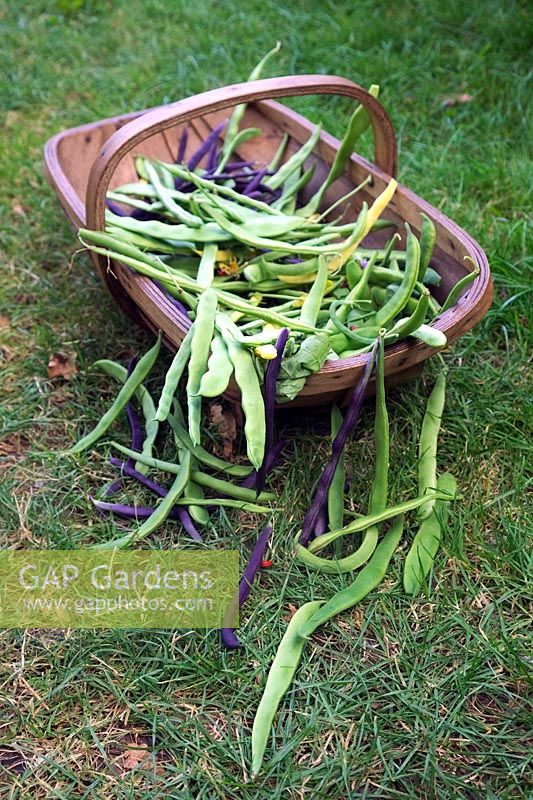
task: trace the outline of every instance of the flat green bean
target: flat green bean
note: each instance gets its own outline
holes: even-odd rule
[[[191,342],[191,353],[189,362],[187,388],[188,417],[189,431],[192,440],[195,445],[200,444],[201,436],[200,430],[201,414],[201,396],[199,392],[201,379],[206,370],[210,347],[214,331],[215,319],[217,307],[217,294],[213,289],[208,287],[201,296],[198,304]]]
[[[437,482],[437,446],[445,400],[446,384],[446,370],[443,368],[429,397],[422,425],[419,442],[418,475],[418,494],[423,497],[428,491],[435,489]],[[417,518],[421,521],[430,515],[434,506],[434,500],[418,511]]]
[[[157,359],[161,343],[161,334],[159,334],[156,343],[147,353],[143,355],[122,387],[112,405],[99,421],[95,428],[80,440],[66,452],[73,454],[82,452],[91,446],[103,436],[125,407],[149,373]]]
[[[155,417],[158,422],[167,420],[175,393],[191,354],[191,344],[193,339],[196,322],[193,322],[187,333],[181,343],[166,374],[163,388],[161,392]]]
[[[269,671],[262,697],[254,719],[252,731],[252,754],[251,777],[254,778],[260,770],[275,714],[283,697],[288,689],[291,683],[301,658],[306,641],[299,633],[299,629],[318,610],[322,603],[318,601],[306,603],[298,609],[292,617],[278,648],[276,655]]]
[[[383,579],[390,561],[402,536],[404,521],[403,515],[399,515],[392,523],[389,530],[375,550],[374,554],[366,566],[357,576],[353,583],[336,593],[302,624],[299,630],[299,635],[306,640],[320,626],[338,614],[352,607],[380,585]]]
[[[191,459],[190,453],[186,453],[181,464],[174,481],[167,494],[155,508],[154,511],[137,530],[130,533],[123,537],[100,544],[94,545],[92,549],[105,550],[118,548],[127,546],[135,541],[142,540],[162,524],[167,518],[179,498],[182,494],[189,480]]]
[[[233,366],[231,361],[225,344],[219,333],[215,332],[211,344],[211,352],[207,364],[207,369],[201,380],[199,390],[199,394],[209,398],[219,396],[226,390],[233,372]]]
[[[430,515],[423,520],[414,538],[410,549],[404,561],[403,580],[404,589],[407,594],[413,595],[417,594],[424,584],[432,566],[441,541],[443,532],[446,526],[450,503],[442,501],[436,501]],[[455,478],[449,473],[445,473],[437,480],[437,488],[455,495],[457,488]]]
[[[266,429],[264,403],[259,380],[252,357],[248,350],[234,339],[227,331],[223,329],[222,333],[235,373],[235,379],[241,392],[241,402],[245,420],[244,430],[246,439],[248,458],[256,470],[260,468],[263,461],[265,445]]]
[[[147,456],[152,456],[153,448],[159,429],[159,422],[155,419],[156,413],[156,408],[153,400],[149,392],[143,384],[140,384],[135,393],[141,407],[144,419],[145,429],[145,436],[142,448],[142,453]],[[124,384],[128,376],[126,368],[116,362],[104,359],[93,362],[93,367],[99,368],[107,374],[115,378]],[[148,471],[146,465],[136,462],[135,469],[144,474]]]
[[[454,498],[444,492],[436,491],[432,491],[423,496],[420,496],[388,508],[381,513],[357,518],[355,521],[340,529],[326,533],[315,538],[309,545],[310,552],[316,552],[322,550],[341,536],[359,532],[367,529],[373,525],[377,525],[399,515],[418,508],[433,500],[451,500]]]

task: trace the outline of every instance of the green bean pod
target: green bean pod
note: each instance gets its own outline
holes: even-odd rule
[[[80,440],[66,452],[75,454],[82,452],[91,446],[103,436],[125,407],[149,373],[157,359],[161,343],[161,334],[159,334],[156,343],[147,353],[143,355],[122,387],[112,405],[100,420],[94,429]]]
[[[343,450],[339,459],[328,493],[327,501],[328,507],[328,521],[330,530],[334,530],[342,527],[344,519],[344,494],[345,472],[345,458]],[[337,405],[333,404],[331,408],[331,439],[334,440],[338,433],[342,424],[343,417]]]
[[[181,343],[166,374],[163,388],[161,392],[155,417],[158,422],[165,421],[169,414],[173,399],[179,383],[191,354],[191,346],[195,331],[196,321],[191,324],[191,326]]]
[[[376,361],[376,390],[374,436],[376,449],[375,464],[375,472],[372,485],[368,509],[369,515],[377,515],[387,508],[389,463],[390,457],[389,424],[385,392],[384,340],[380,336],[378,354]],[[351,558],[355,562],[362,557],[366,560],[373,553],[377,543],[379,534],[379,526],[375,523],[365,531],[361,545]]]
[[[305,144],[290,157],[274,174],[263,181],[264,185],[270,189],[275,190],[282,186],[290,175],[296,170],[300,168],[313,151],[320,137],[322,127],[319,123]]]
[[[200,444],[201,398],[199,391],[201,380],[206,368],[214,330],[217,305],[217,294],[213,289],[207,288],[201,296],[198,305],[196,318],[193,327],[187,386],[187,397],[189,416],[188,420],[191,439],[195,445]]]
[[[207,244],[204,246],[197,273],[196,279],[199,285],[206,287],[211,285],[214,282],[216,258],[218,251],[218,245],[215,243],[211,244]]]
[[[266,429],[264,403],[259,380],[252,357],[248,350],[235,340],[226,329],[222,333],[229,355],[235,371],[235,379],[241,392],[241,402],[245,420],[244,430],[246,439],[248,459],[256,469],[260,468],[264,457]]]
[[[226,390],[233,372],[233,365],[231,361],[225,344],[219,333],[215,332],[211,344],[211,352],[207,364],[207,369],[201,380],[199,390],[199,394],[209,398],[219,396]]]
[[[157,195],[162,204],[170,213],[174,217],[184,224],[195,228],[200,227],[203,223],[202,218],[190,213],[176,202],[170,194],[161,179],[156,166],[155,166],[146,158],[144,164],[148,180],[154,188]]]
[[[271,501],[275,499],[275,494],[268,492],[263,492],[258,495],[254,489],[248,489],[214,477],[205,473],[195,470],[190,470],[190,479],[202,486],[224,495],[238,499],[247,500]],[[133,458],[137,458],[144,463],[153,468],[173,474],[180,474],[182,465],[155,458],[149,458],[135,451],[116,442],[112,442],[112,446],[120,452]]]
[[[322,257],[318,257],[318,268],[314,282],[302,306],[300,316],[301,321],[313,326],[316,325],[318,315],[325,292],[328,279],[328,272],[326,260]]]
[[[313,616],[322,604],[319,600],[306,603],[298,609],[292,617],[281,641],[269,672],[263,694],[254,719],[252,731],[252,754],[251,777],[254,778],[260,770],[266,748],[274,717],[281,701],[289,687],[300,661],[306,641],[299,633],[300,627]]]
[[[155,419],[156,413],[156,408],[152,397],[149,392],[142,383],[137,389],[135,394],[140,404],[144,419],[145,429],[145,436],[142,447],[142,454],[148,456],[152,456],[153,448],[159,429],[159,422]],[[122,383],[126,382],[128,376],[126,368],[116,362],[105,359],[94,362],[93,366],[101,369],[107,374],[117,379]],[[148,471],[147,466],[136,461],[135,468],[143,474]]]
[[[444,332],[426,324],[422,324],[415,330],[410,333],[410,336],[418,339],[431,347],[438,349],[445,347],[447,344],[447,338]]]
[[[381,513],[359,517],[351,523],[338,530],[325,533],[315,538],[309,545],[310,552],[314,553],[323,549],[340,537],[345,535],[363,531],[374,525],[378,525],[396,516],[415,510],[424,505],[434,500],[451,500],[454,498],[446,493],[439,491],[431,491],[426,494],[412,499],[386,509]]]
[[[307,639],[319,627],[340,613],[352,607],[366,596],[382,582],[388,566],[402,536],[404,519],[401,514],[393,521],[389,530],[375,550],[374,554],[366,566],[351,584],[338,592],[325,603],[309,618],[300,626],[299,633],[302,638]]]
[[[358,283],[361,279],[363,275],[363,271],[360,265],[356,260],[352,258],[346,265],[345,270],[346,278],[348,286],[351,291]]]
[[[479,266],[475,265],[475,269],[467,274],[454,285],[450,291],[444,303],[441,307],[438,313],[440,315],[455,305],[462,294],[464,289],[477,278],[480,272]]]
[[[119,539],[112,540],[101,544],[96,545],[91,549],[105,550],[119,548],[127,546],[133,542],[143,539],[147,536],[163,523],[167,518],[176,502],[183,493],[186,486],[189,480],[191,460],[190,454],[186,452],[175,479],[167,494],[156,507],[148,519],[136,530]]]
[[[419,267],[418,280],[422,281],[428,267],[429,267],[434,248],[436,241],[436,229],[434,223],[425,213],[420,213],[423,220],[420,233],[420,262]]]
[[[418,477],[418,494],[423,497],[427,492],[435,489],[437,482],[437,446],[445,400],[446,382],[447,371],[443,368],[429,397],[422,425],[419,442]],[[423,520],[431,514],[435,500],[418,510],[417,517],[419,521]]]
[[[406,223],[407,235],[406,268],[402,278],[402,281],[393,295],[387,303],[376,312],[375,324],[379,327],[384,327],[402,311],[412,294],[415,287],[418,276],[420,253],[420,247],[418,241],[411,231]]]
[[[409,317],[401,319],[393,326],[389,333],[396,336],[400,339],[409,335],[423,324],[426,317],[429,305],[429,301],[430,293],[428,289],[424,289],[416,303],[416,307]]]
[[[404,589],[407,594],[416,595],[424,585],[432,566],[441,541],[443,532],[446,526],[449,510],[449,502],[436,501],[430,515],[423,520],[414,538],[410,549],[404,561],[403,580]],[[455,495],[457,487],[455,478],[449,473],[445,473],[437,480],[437,488]]]

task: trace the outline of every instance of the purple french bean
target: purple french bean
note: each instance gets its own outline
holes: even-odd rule
[[[268,541],[272,532],[272,526],[266,526],[261,532],[253,549],[239,585],[238,598],[238,605],[240,609],[248,597],[255,578],[260,568]],[[233,628],[221,628],[221,640],[225,647],[229,649],[236,649],[242,647],[242,644],[236,635]]]
[[[188,161],[187,164],[188,169],[193,170],[200,162],[209,151],[213,143],[218,141],[219,135],[227,124],[227,119],[213,129],[207,138],[202,143]]]
[[[267,458],[272,449],[274,442],[274,424],[276,389],[276,384],[282,361],[283,354],[289,335],[288,329],[284,328],[280,332],[277,338],[275,347],[277,352],[276,357],[268,362],[265,372],[263,387],[263,395],[265,410],[266,433],[265,438],[265,455],[261,466],[257,473],[257,478],[255,486],[258,493],[263,489],[265,483],[267,471]]]
[[[327,495],[344,446],[349,435],[357,423],[367,387],[374,365],[379,344],[378,337],[368,357],[364,372],[354,391],[339,431],[332,444],[332,450],[330,458],[318,482],[314,498],[310,508],[306,514],[303,522],[300,543],[303,547],[307,545],[315,529],[320,512],[327,502]]]
[[[164,498],[168,494],[168,490],[131,466],[117,458],[111,457],[108,462],[113,466],[120,469],[123,474],[136,480],[154,493]],[[187,509],[181,506],[176,506],[175,510],[183,526],[189,535],[195,540],[201,542],[202,538],[195,526],[193,521]]]
[[[188,127],[185,127],[182,132],[180,137],[178,149],[175,163],[179,165],[183,162],[184,157],[188,139]]]

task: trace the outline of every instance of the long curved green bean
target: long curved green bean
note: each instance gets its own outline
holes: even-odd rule
[[[416,284],[418,277],[420,257],[420,247],[418,241],[406,223],[407,235],[406,268],[400,284],[388,302],[376,312],[375,323],[378,327],[384,327],[402,311],[412,294]]]
[[[252,779],[258,774],[262,763],[273,721],[276,712],[282,699],[290,685],[301,658],[306,641],[299,633],[300,628],[322,605],[321,601],[312,601],[305,604],[298,609],[292,617],[278,648],[276,655],[269,671],[262,697],[254,719],[252,731],[252,756],[251,775]]]
[[[250,352],[233,338],[225,328],[222,333],[235,373],[235,380],[241,392],[241,400],[245,421],[244,430],[246,438],[248,458],[256,470],[260,468],[264,457],[266,430],[264,403],[258,376]]]
[[[226,390],[233,372],[233,365],[231,361],[225,344],[222,337],[215,331],[211,344],[211,352],[207,364],[207,369],[201,379],[199,390],[199,394],[209,398],[219,396]]]
[[[343,528],[323,534],[315,538],[309,545],[309,550],[314,553],[320,551],[340,537],[345,535],[363,531],[374,525],[377,525],[399,515],[415,510],[433,500],[451,500],[454,498],[446,493],[437,490],[429,492],[425,496],[420,496],[388,508],[381,513],[358,518]]]
[[[190,470],[190,478],[200,485],[211,489],[216,492],[238,499],[248,500],[271,501],[277,498],[275,494],[268,492],[263,492],[258,495],[254,489],[248,489],[214,477],[205,473],[194,470]],[[135,451],[116,442],[111,442],[112,446],[120,452],[133,458],[137,458],[142,462],[153,468],[173,474],[179,474],[182,465],[155,458],[149,458]]]
[[[443,368],[429,397],[422,425],[419,442],[418,475],[418,494],[423,497],[428,491],[435,489],[437,482],[437,446],[445,400],[447,370]],[[430,515],[434,506],[434,500],[420,509],[417,514],[417,519],[421,521]]]
[[[318,257],[318,267],[315,280],[301,308],[300,319],[304,322],[312,326],[316,325],[318,315],[325,292],[328,279],[328,270],[326,260],[322,257]]]
[[[475,264],[475,269],[467,274],[454,285],[450,291],[444,303],[439,310],[438,314],[441,315],[450,308],[455,305],[466,287],[478,277],[480,273],[479,267]]]
[[[92,549],[105,550],[128,546],[131,543],[145,538],[165,521],[177,501],[183,493],[186,486],[189,480],[190,473],[191,457],[189,453],[186,453],[181,464],[174,481],[167,494],[156,507],[153,512],[137,530],[130,533],[123,537],[100,544],[94,545]]]
[[[112,405],[99,421],[95,428],[80,440],[66,452],[73,454],[83,452],[102,437],[117,418],[153,367],[159,353],[161,342],[161,334],[159,334],[155,344],[147,353],[143,355],[122,387]]]
[[[195,228],[202,226],[203,222],[202,218],[191,213],[177,203],[175,201],[161,179],[156,166],[151,163],[145,158],[144,165],[148,179],[153,187],[160,201],[173,217],[177,218],[182,224]]]
[[[288,177],[296,170],[301,167],[313,151],[320,137],[322,127],[319,123],[315,128],[311,135],[305,144],[301,147],[271,176],[270,176],[263,181],[264,185],[273,190],[277,189],[284,184]]]
[[[440,544],[447,521],[450,502],[436,501],[430,515],[423,520],[414,538],[410,549],[404,561],[403,580],[404,589],[407,594],[414,595],[422,588],[430,571]],[[437,480],[437,488],[455,495],[457,487],[455,478],[449,473],[445,473]]]
[[[416,302],[416,306],[410,316],[399,320],[395,324],[390,331],[390,335],[395,335],[400,339],[409,335],[423,324],[426,317],[429,305],[430,291],[425,288]]]
[[[344,494],[345,472],[345,458],[343,450],[340,456],[328,493],[327,503],[328,505],[328,522],[330,530],[334,530],[342,527],[344,519]],[[331,440],[333,442],[339,431],[343,421],[343,417],[337,405],[333,404],[331,408]]]
[[[389,530],[375,550],[373,555],[368,563],[357,576],[353,583],[338,592],[325,603],[308,619],[303,623],[299,630],[300,637],[307,638],[320,626],[343,611],[352,607],[379,585],[383,579],[390,561],[402,536],[404,521],[403,515],[399,515],[392,523]]]
[[[188,432],[183,423],[175,415],[169,414],[167,421],[171,426],[173,430],[177,444],[190,451],[196,460],[211,468],[216,471],[221,471],[233,477],[247,477],[252,471],[253,467],[228,462],[218,457],[206,450],[200,445],[195,446],[192,441]]]
[[[423,220],[420,233],[420,259],[418,277],[418,281],[423,281],[424,275],[429,267],[434,248],[436,241],[436,229],[434,223],[425,213],[420,213]]]
[[[159,422],[155,419],[156,415],[156,409],[155,404],[151,395],[144,384],[140,384],[135,393],[140,404],[144,419],[145,431],[145,436],[142,447],[142,454],[148,456],[152,456],[153,446],[157,437],[159,429]],[[93,367],[99,368],[107,374],[118,380],[124,384],[128,376],[127,369],[123,366],[113,361],[105,359],[101,359],[93,363]],[[146,465],[136,462],[134,468],[142,473],[146,473],[147,469]]]
[[[166,374],[163,388],[161,392],[155,417],[157,421],[161,422],[167,419],[175,393],[191,354],[191,347],[196,323],[194,321],[181,343]]]
[[[374,437],[376,450],[375,461],[375,470],[368,507],[368,514],[372,516],[383,512],[387,508],[389,463],[390,457],[389,424],[385,393],[384,341],[380,336],[379,347],[376,362],[376,391]],[[363,563],[368,559],[375,550],[379,534],[379,525],[373,524],[365,531],[361,545],[351,558],[353,563]],[[364,557],[364,562],[359,560]]]
[[[215,291],[208,286],[200,297],[196,313],[196,318],[193,324],[193,331],[191,343],[191,353],[189,362],[187,388],[188,417],[189,431],[192,440],[195,445],[200,444],[201,436],[200,429],[202,400],[199,391],[202,377],[206,370],[211,342],[213,336],[218,299]]]

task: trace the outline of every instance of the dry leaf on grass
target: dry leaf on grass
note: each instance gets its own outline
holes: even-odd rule
[[[209,411],[211,423],[217,428],[221,441],[223,452],[223,456],[228,460],[232,460],[234,455],[234,448],[235,440],[237,435],[236,422],[234,415],[229,411],[223,408],[220,404],[215,403],[210,405]]]
[[[9,330],[10,326],[10,321],[8,317],[4,316],[0,316],[0,332]]]
[[[149,750],[143,747],[138,747],[132,746],[123,752],[121,765],[125,772],[141,767],[147,767],[151,759],[151,754]]]
[[[51,355],[49,359],[47,371],[50,379],[61,377],[68,381],[79,372],[78,371],[75,363],[76,359],[76,353],[69,352],[65,353],[58,352]]]
[[[471,102],[473,98],[471,94],[464,93],[444,97],[442,101],[442,107],[446,108]]]
[[[20,216],[26,216],[26,208],[22,206],[18,200],[18,199],[14,198],[11,204],[12,212]]]
[[[13,349],[5,345],[0,345],[0,361],[8,362],[12,359],[13,355]]]

